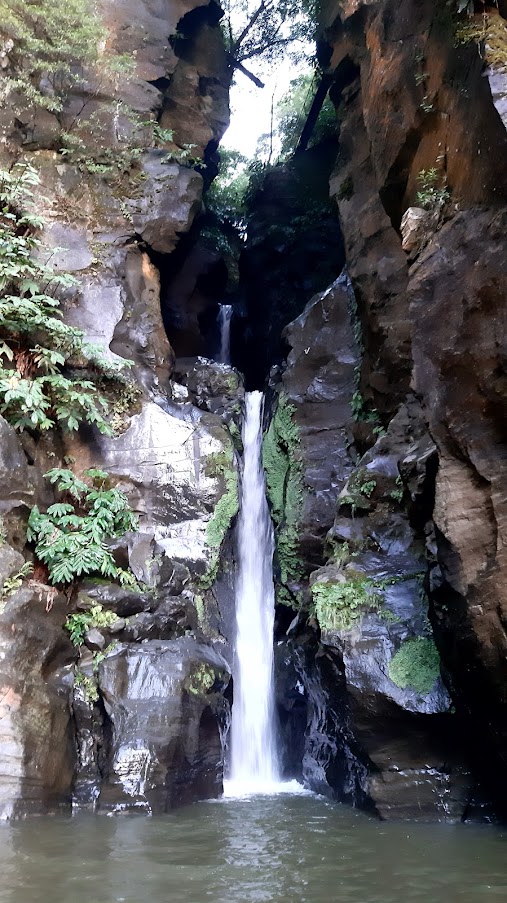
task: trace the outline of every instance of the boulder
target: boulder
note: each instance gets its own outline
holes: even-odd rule
[[[140,646],[130,645],[117,647],[102,663],[99,670],[99,685],[111,731],[111,742],[98,804],[99,809],[116,811],[137,810],[153,813],[162,813],[176,806],[199,799],[219,796],[222,791],[223,756],[220,732],[227,716],[228,704],[223,695],[229,682],[230,674],[226,661],[210,648],[188,637],[172,641],[149,640]]]
[[[0,512],[7,512],[22,504],[33,504],[34,486],[32,474],[33,470],[29,465],[18,437],[13,429],[1,415],[0,417]]]

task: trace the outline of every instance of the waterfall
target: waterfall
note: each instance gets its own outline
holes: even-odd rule
[[[230,364],[230,328],[233,306],[224,304],[219,306],[219,310],[217,318],[220,332],[220,341],[218,358],[218,362],[226,364]]]
[[[243,431],[244,457],[238,537],[239,559],[236,600],[236,629],[234,695],[231,729],[231,755],[230,780],[226,786],[226,796],[277,791],[279,779],[275,732],[274,702],[273,657],[274,592],[272,566],[274,544],[272,528],[266,497],[264,473],[261,458],[263,394],[257,391],[246,394],[246,413]]]

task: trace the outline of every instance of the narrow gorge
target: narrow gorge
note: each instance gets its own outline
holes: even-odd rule
[[[507,814],[506,299],[507,294],[507,3],[457,0],[319,0],[245,5],[249,24],[233,36],[237,3],[216,0],[0,0],[0,820],[6,833],[5,874],[16,875],[18,850],[31,849],[30,897],[11,876],[0,902],[25,903],[36,896],[38,870],[55,854],[35,840],[38,819],[57,850],[68,842],[82,879],[100,862],[88,900],[101,897],[106,867],[102,849],[133,850],[138,843],[152,901],[336,900],[334,858],[357,862],[362,844],[375,863],[391,862],[395,877],[378,897],[377,878],[352,867],[343,873],[344,900],[401,902],[498,899],[505,887],[498,850]],[[234,79],[258,83],[255,56],[268,50],[267,72],[284,62],[297,32],[298,61],[310,74],[286,89],[284,134],[276,136],[272,90],[270,134],[248,165],[224,140]],[[124,887],[122,854],[111,853],[115,878],[103,899],[135,901],[144,890],[134,871]],[[435,874],[425,877],[419,850],[464,823],[435,856]],[[55,903],[75,899],[67,878],[58,878]],[[181,883],[161,867],[181,855]],[[475,865],[469,852],[477,842],[488,865]],[[448,855],[449,884],[436,873]],[[186,862],[195,838],[203,857]],[[411,865],[399,873],[393,849]],[[248,95],[234,115],[248,118]]]

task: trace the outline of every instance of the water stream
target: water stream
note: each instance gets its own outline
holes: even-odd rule
[[[242,795],[246,793],[268,793],[274,791],[279,782],[274,711],[273,650],[274,592],[272,571],[273,551],[273,532],[266,497],[264,472],[261,461],[263,394],[257,391],[246,394],[245,402],[246,408],[243,432],[244,455],[238,535],[238,573],[237,577],[234,700],[232,713],[230,779],[226,786],[226,795]]]
[[[230,334],[232,311],[233,309],[231,305],[221,304],[219,310],[217,319],[220,333],[220,342],[219,347],[218,362],[226,364],[230,364]]]

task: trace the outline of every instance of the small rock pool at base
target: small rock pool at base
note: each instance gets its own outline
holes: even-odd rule
[[[405,903],[472,903],[507,900],[507,871],[505,863],[507,832],[492,826],[415,824],[379,822],[357,811],[310,795],[265,797],[199,803],[162,817],[76,815],[73,819],[42,818],[0,826],[0,903],[208,903]]]

